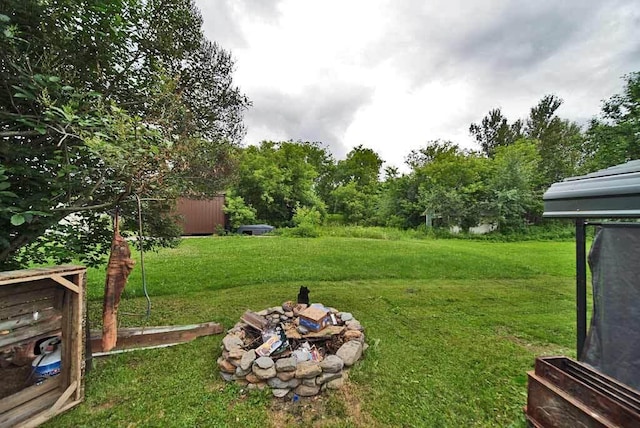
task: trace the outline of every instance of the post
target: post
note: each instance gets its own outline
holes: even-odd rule
[[[581,360],[583,350],[586,338],[587,330],[587,301],[586,284],[587,280],[586,263],[586,233],[585,220],[579,217],[576,221],[576,303],[577,325],[577,359]]]

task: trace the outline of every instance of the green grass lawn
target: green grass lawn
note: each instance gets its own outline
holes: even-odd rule
[[[221,381],[216,366],[222,335],[202,338],[190,343],[165,349],[141,351],[98,359],[86,379],[86,400],[77,408],[53,420],[48,426],[143,426],[262,427],[266,426],[397,427],[525,426],[522,410],[526,400],[526,372],[532,368],[535,356],[555,354],[574,355],[574,247],[572,242],[495,243],[459,240],[379,240],[348,238],[297,239],[280,237],[227,237],[184,240],[178,248],[146,254],[147,281],[153,304],[149,326],[217,321],[230,328],[246,309],[258,310],[295,299],[300,285],[309,286],[312,300],[353,313],[363,324],[370,347],[365,358],[351,372],[346,389],[317,399],[304,400],[295,406],[269,396],[268,392],[245,393],[240,387]],[[141,314],[145,309],[139,266],[130,277],[120,311]],[[104,270],[89,270],[90,315],[95,327],[100,320]],[[141,325],[143,318],[120,314],[121,326]]]

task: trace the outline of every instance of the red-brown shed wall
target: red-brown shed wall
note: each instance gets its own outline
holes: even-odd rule
[[[225,215],[223,210],[225,199],[224,195],[219,195],[212,199],[204,200],[200,200],[181,198],[177,199],[177,208],[178,214],[182,217],[181,222],[183,229],[183,235],[213,234],[220,228],[225,228]]]

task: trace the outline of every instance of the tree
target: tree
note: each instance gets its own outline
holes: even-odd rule
[[[538,169],[541,162],[541,158],[534,142],[522,139],[511,145],[498,148],[491,164],[491,173],[487,183],[488,197],[483,203],[485,211],[496,224],[500,232],[509,232],[522,231],[526,228],[528,221],[539,218],[541,214],[541,194],[535,190],[538,177]]]
[[[360,145],[353,148],[347,155],[345,159],[337,162],[334,171],[334,187],[329,196],[328,202],[333,213],[342,214],[345,222],[355,224],[373,224],[379,192],[379,176],[383,161],[376,152]]]
[[[583,138],[580,127],[576,124],[558,117],[556,111],[564,101],[554,95],[545,95],[538,104],[531,109],[530,114],[526,121],[525,134],[531,141],[535,142],[540,158],[539,166],[540,170],[539,178],[536,183],[541,189],[545,189],[553,183],[575,174],[581,159],[581,149]]]
[[[306,143],[289,141],[285,142],[262,141],[259,146],[251,146],[243,150],[240,156],[237,181],[233,187],[235,193],[243,198],[246,204],[254,208],[259,219],[279,226],[291,225],[292,217],[298,207],[316,208],[319,212],[324,213],[325,209],[323,203],[314,191],[314,184],[317,177],[317,172],[308,158],[309,151]]]
[[[624,77],[625,83],[622,93],[613,96],[603,103],[601,117],[592,120],[587,131],[587,137],[584,147],[584,154],[585,158],[584,173],[616,165],[634,159],[640,159],[640,72],[634,72]]]
[[[482,120],[480,124],[471,123],[469,130],[481,147],[486,156],[493,157],[497,148],[507,146],[519,139],[522,135],[522,121],[518,120],[510,125],[498,107],[490,111]]]
[[[0,212],[0,265],[5,268],[52,257],[59,262],[92,254],[87,263],[96,263],[106,248],[108,222],[100,214],[117,207],[129,219],[135,218],[135,194],[143,199],[146,233],[160,238],[159,244],[177,232],[169,214],[175,196],[189,192],[198,195],[219,191],[226,183],[233,165],[235,148],[243,134],[242,112],[250,103],[233,85],[231,74],[233,67],[230,54],[204,38],[199,14],[192,1],[94,0],[79,3],[71,0],[27,1],[8,0],[0,13],[0,35],[0,73],[3,83],[0,89],[0,166],[4,172],[0,178],[2,208]],[[60,226],[60,220],[73,213],[74,220]],[[47,237],[55,240],[51,245],[41,245]],[[83,243],[73,249],[72,242]]]

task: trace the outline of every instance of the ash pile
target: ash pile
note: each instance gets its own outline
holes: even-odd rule
[[[347,372],[362,356],[367,347],[363,326],[351,314],[317,303],[309,304],[288,301],[279,306],[262,310],[258,312],[246,311],[238,322],[222,340],[222,354],[217,363],[222,378],[226,381],[239,383],[251,389],[271,388],[272,394],[277,397],[294,396],[314,396],[322,391],[341,388],[347,377]]]

